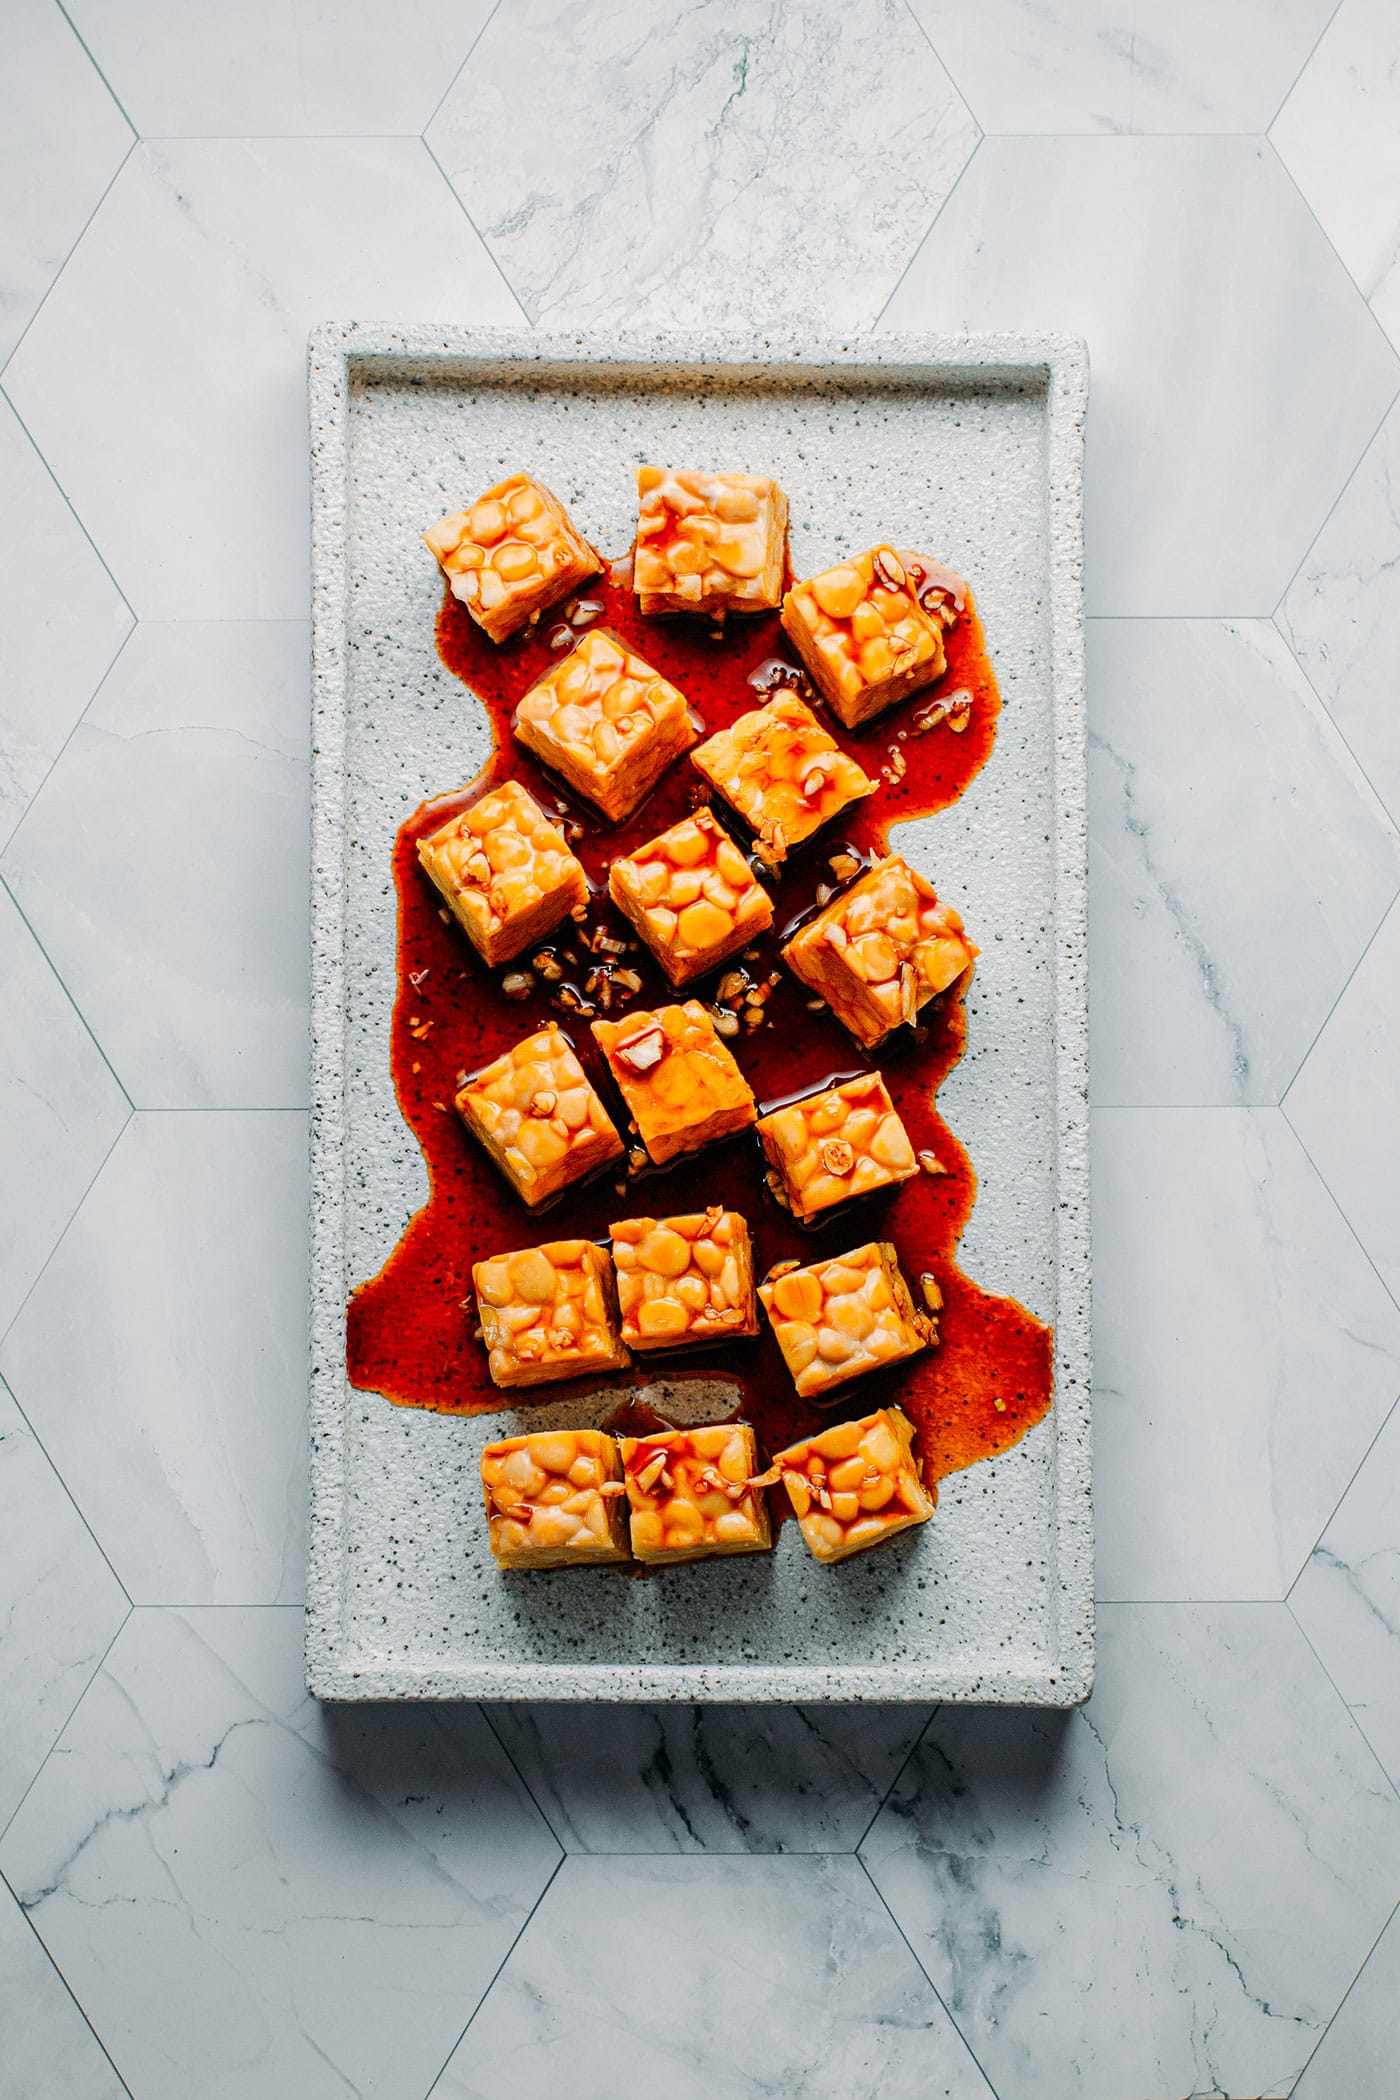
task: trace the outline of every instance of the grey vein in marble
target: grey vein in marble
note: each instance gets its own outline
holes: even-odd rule
[[[1151,1606],[1102,1608],[1098,1687],[1089,1705],[1071,1717],[941,1710],[861,1850],[862,1857],[1002,2100],[1123,2100],[1123,2095],[1286,2094],[1391,1907],[1400,1871],[1400,1806],[1284,1606]]]
[[[971,8],[954,0],[910,0],[982,127],[990,132],[1067,133],[1090,132],[1152,133],[1253,132],[1265,130],[1328,19],[1336,0],[1171,0],[1169,5],[1124,8],[1118,0],[982,0]]]
[[[42,301],[132,143],[132,131],[60,10],[51,0],[8,0],[0,14],[0,225],[4,230],[3,268],[0,272],[0,366],[8,356]]]
[[[1288,1598],[1292,1610],[1393,1782],[1400,1788],[1400,1412],[1393,1412],[1371,1448]]]
[[[287,2093],[304,2100],[397,2100],[426,2092],[553,1869],[559,1852],[475,1708],[321,1713],[302,1690],[300,1613],[265,1610],[134,1614],[0,1846],[0,1866],[93,2020],[130,2088],[144,2100],[232,2100]]]
[[[2,857],[0,867],[137,1107],[149,1108],[283,1108],[307,1105],[308,952],[308,635],[304,623],[141,623]]]
[[[308,592],[305,337],[313,322],[367,309],[403,320],[510,322],[519,310],[419,139],[177,140],[139,145],[126,163],[5,376],[8,392],[140,618],[305,618]]]
[[[129,1115],[129,1103],[7,891],[0,887],[0,1189],[7,1193],[0,1205],[0,1336],[15,1316]]]
[[[0,396],[0,847],[10,834],[131,629],[131,614],[7,402]]]
[[[1393,407],[1309,551],[1279,608],[1278,621],[1312,683],[1393,815],[1400,819],[1400,711],[1395,704],[1395,664],[1400,658],[1400,407]]]
[[[1091,1090],[1095,1103],[1274,1102],[1283,1092],[1400,885],[1400,839],[1270,622],[1096,621],[1090,624]]]
[[[611,1707],[555,1703],[493,1707],[490,1720],[556,1834],[570,1852],[805,1852],[850,1850],[859,1842],[931,1712],[921,1706]]]
[[[131,2100],[80,2010],[8,1888],[0,1881],[0,2087],[11,2100]]]
[[[999,138],[986,139],[880,319],[882,329],[1064,329],[1087,339],[1093,371],[1086,470],[1087,602],[1091,615],[1268,616],[1395,393],[1400,364],[1267,143],[1244,138]]]
[[[1400,348],[1400,18],[1390,0],[1343,0],[1271,129],[1271,139],[1394,343]]]
[[[0,1383],[0,1830],[8,1821],[130,1609],[125,1595],[6,1388]]]
[[[650,15],[624,0],[521,0],[494,16],[426,137],[533,321],[565,326],[623,320],[680,329],[802,315],[831,333],[869,325],[974,149],[978,131],[937,57],[900,0],[833,8],[822,0],[707,0]]]
[[[803,1859],[566,1859],[435,2089],[432,2100],[552,2100],[558,2093],[665,2093],[669,2100],[747,2100],[798,2092],[807,2100],[844,2100],[877,2093],[881,2100],[992,2100],[989,2087],[855,1860],[827,1856]]]
[[[303,1590],[307,1252],[306,1129],[303,1115],[187,1113],[134,1117],[0,1349],[2,1371],[135,1602],[275,1603],[300,1599]]]
[[[1400,1091],[1396,1085],[1395,1044],[1400,1038],[1400,904],[1391,911],[1343,993],[1284,1101],[1286,1114],[1393,1296],[1400,1302]]]
[[[1394,1400],[1400,1377],[1400,1316],[1278,1109],[1096,1109],[1093,1120],[1095,1289],[1096,1501],[1099,1595],[1116,1598],[1281,1598],[1292,1583]]]

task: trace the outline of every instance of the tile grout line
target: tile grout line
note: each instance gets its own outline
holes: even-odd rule
[[[103,1669],[108,1657],[135,1610],[128,1598],[128,1608],[120,1623],[103,1649],[47,1750],[11,1813],[0,1830],[0,1846],[21,1813],[25,1802],[45,1770],[91,1688]]]
[[[444,90],[418,134],[426,142],[426,134],[455,88],[466,66],[474,54],[499,10],[503,0],[495,0],[486,17]]]
[[[979,126],[977,139],[972,151],[913,251],[866,332],[872,335],[876,334],[890,305],[931,239],[939,223],[980,152],[986,136]]]
[[[936,45],[930,32],[910,0],[903,0],[905,11],[945,75],[979,132],[979,138],[988,135],[969,98],[954,75],[945,57]]]
[[[1400,399],[1399,385],[1384,412],[1371,432],[1361,452],[1289,578],[1269,618],[1277,625],[1289,595],[1302,574],[1307,563],[1352,485]],[[1296,655],[1288,636],[1283,633],[1291,652]]]
[[[477,1710],[492,1737],[560,1850],[561,1858],[569,1856],[569,1849],[559,1835],[504,1741],[495,1727],[487,1706],[484,1702],[477,1701]]]
[[[959,2022],[950,2010],[896,1915],[892,1910],[862,1854],[857,1852],[855,1857],[878,1901],[929,1987],[953,2030],[957,2035],[984,2080],[993,2100],[1000,2100],[996,2088]]]
[[[1363,1257],[1390,1303],[1400,1309],[1400,1299],[1382,1274],[1347,1213],[1301,1135],[1284,1105],[1280,1102],[1279,1110],[1295,1140]]]
[[[138,623],[138,616],[107,561],[59,480],[51,464],[29,428],[19,407],[0,376],[0,393],[73,521],[109,580],[134,626]]]
[[[118,1586],[126,1603],[128,1616],[135,1607],[134,1601],[101,1542],[97,1537],[62,1473],[58,1467],[9,1380],[0,1375],[0,1387],[9,1397],[26,1428],[53,1474],[71,1507]],[[4,1829],[0,1828],[0,1838]]]
[[[133,133],[130,143],[57,270],[38,305],[0,368],[0,382],[4,378],[44,310],[72,259],[139,143],[139,137]]]
[[[135,1114],[135,1110],[129,1110],[75,1203],[56,1241],[10,1319],[0,1333],[0,1354],[34,1293],[62,1245]],[[18,1403],[18,1396],[6,1378],[7,1385]]]
[[[87,717],[135,633],[139,624],[133,615],[131,624],[43,775],[30,793],[20,814],[8,836],[0,844],[0,881],[4,880],[2,869],[4,859],[10,852],[53,774]]]
[[[1286,1598],[1285,1608],[1318,1667],[1346,1713],[1348,1721],[1364,1745],[1379,1773],[1384,1786],[1400,1800],[1400,1783],[1391,1776],[1370,1739],[1313,1640],[1293,1609],[1291,1604]]]
[[[910,1748],[878,1802],[876,1807],[855,1843],[851,1848],[852,1853],[858,1856],[861,1846],[869,1836],[875,1822],[886,1806],[912,1760],[917,1753],[934,1721],[941,1711],[941,1704],[936,1704],[928,1716]]]
[[[543,1902],[569,1855],[563,1853],[555,1866],[478,2000],[463,2028],[452,2045],[424,2095],[424,2100],[430,2100],[475,2019],[491,1993],[524,1934]]]
[[[134,142],[140,138],[141,134],[69,13],[64,0],[53,0],[56,7],[124,120],[131,129]]]
[[[1264,137],[1268,135],[1294,93],[1341,9],[1344,0],[1337,0],[1331,12],[1274,112],[1264,130]]]
[[[1389,804],[1372,779],[1370,773],[1318,687],[1276,614],[1269,621],[1277,633],[1292,662],[1297,667],[1328,724],[1346,751],[1387,820],[1392,830],[1400,834],[1400,818],[1393,814]]]
[[[1297,2090],[1314,2058],[1349,1999],[1384,1935],[1400,1914],[1400,1903],[1390,1913],[1362,1961],[1358,1966],[1341,2000],[1328,2020],[1289,2090],[1290,2098]],[[1358,2096],[1358,2100],[1363,2100],[1363,2096]]]
[[[1375,1447],[1400,1408],[1400,1393],[1384,1417],[1338,1497],[1336,1502],[1313,1542],[1297,1574],[1289,1584],[1282,1601],[1291,1609],[1293,1595],[1339,1510]]]
[[[78,1005],[62,974],[44,944],[4,872],[0,868],[0,892],[7,896],[30,934],[64,996],[88,1037],[126,1104],[131,1115],[136,1112],[135,1105],[88,1021]]]
[[[510,280],[494,250],[484,237],[427,138],[424,134],[419,142],[441,178],[516,307],[525,326],[532,330],[535,324]]]
[[[1290,167],[1268,133],[1262,134],[1262,141],[1286,176],[1291,187],[1300,200],[1323,240],[1362,302],[1365,312],[1383,343],[1390,352],[1393,359],[1400,360],[1400,353],[1377,317],[1369,299],[1325,228]]]
[[[0,1883],[9,1891],[26,1925],[34,1936],[46,1960],[59,1980],[103,2056],[108,2063],[122,2091],[132,2100],[131,2091],[98,2033],[28,1912],[6,1877],[0,1871]]]
[[[1287,1100],[1370,952],[1382,933],[1400,901],[1400,889],[1396,890],[1387,904],[1345,980],[1335,996],[1293,1073],[1280,1093],[1277,1104],[1287,1117]]]

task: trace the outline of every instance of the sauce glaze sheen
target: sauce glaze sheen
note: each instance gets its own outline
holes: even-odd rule
[[[1015,1301],[983,1292],[954,1261],[977,1185],[968,1157],[937,1112],[936,1091],[964,1048],[966,1014],[956,993],[925,1007],[919,1039],[903,1030],[869,1060],[776,960],[779,942],[833,880],[828,857],[845,848],[865,863],[889,849],[889,825],[934,812],[956,800],[993,752],[1000,701],[973,601],[948,636],[945,679],[856,733],[827,724],[880,786],[787,860],[774,890],[775,924],[741,965],[757,983],[776,975],[760,1027],[730,1040],[761,1109],[878,1063],[917,1152],[931,1152],[943,1168],[828,1216],[817,1229],[800,1229],[769,1193],[754,1132],[668,1166],[632,1174],[619,1195],[622,1163],[540,1211],[526,1212],[461,1124],[451,1104],[461,1079],[552,1018],[562,1024],[626,1138],[627,1118],[588,1027],[588,1017],[559,1007],[560,992],[581,994],[606,957],[589,949],[600,933],[632,945],[612,962],[640,975],[642,991],[613,998],[610,1014],[694,996],[710,1004],[729,964],[675,993],[606,896],[607,866],[708,798],[689,762],[676,763],[630,821],[613,828],[560,786],[510,735],[513,707],[558,655],[548,645],[562,623],[556,614],[499,648],[487,640],[448,593],[436,626],[440,657],[491,720],[493,755],[470,786],[425,804],[401,826],[393,856],[398,905],[398,984],[390,1060],[399,1105],[425,1156],[431,1194],[378,1275],[355,1290],[348,1311],[347,1360],[351,1382],[399,1404],[465,1414],[529,1404],[530,1396],[492,1387],[470,1304],[472,1260],[557,1237],[605,1238],[614,1218],[699,1211],[716,1202],[745,1213],[754,1232],[756,1276],[785,1259],[811,1260],[881,1236],[893,1239],[917,1301],[921,1274],[932,1273],[943,1293],[939,1344],[903,1364],[841,1386],[824,1406],[798,1399],[765,1319],[760,1340],[662,1354],[626,1372],[532,1389],[542,1403],[588,1392],[617,1401],[642,1384],[724,1379],[765,1454],[837,1420],[897,1402],[914,1422],[926,1484],[1013,1445],[1050,1407],[1052,1332]],[[514,777],[567,826],[595,893],[585,925],[563,924],[547,947],[564,972],[556,982],[532,973],[525,997],[507,997],[501,980],[531,968],[531,954],[490,972],[444,914],[417,861],[416,840],[492,785]],[[719,640],[702,621],[641,619],[622,563],[580,595],[602,605],[601,619],[679,687],[711,733],[763,701],[749,674],[790,656],[775,616],[734,622]],[[972,698],[966,728],[912,733],[921,707],[965,688]],[[969,923],[970,938],[985,948],[994,929]]]

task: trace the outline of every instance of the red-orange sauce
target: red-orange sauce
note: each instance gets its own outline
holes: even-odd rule
[[[941,1285],[940,1343],[904,1364],[838,1388],[824,1407],[799,1399],[765,1321],[760,1340],[640,1358],[634,1371],[532,1389],[541,1401],[608,1386],[622,1393],[648,1379],[726,1378],[767,1454],[830,1421],[897,1401],[915,1424],[927,1484],[1014,1444],[1048,1409],[1052,1392],[1052,1332],[1012,1299],[990,1295],[962,1273],[953,1258],[976,1191],[971,1163],[935,1107],[936,1090],[964,1048],[965,1016],[960,998],[936,1000],[922,1014],[921,1041],[904,1034],[881,1048],[877,1060],[917,1151],[930,1151],[946,1170],[853,1205],[815,1230],[799,1228],[768,1191],[753,1131],[660,1171],[646,1169],[618,1194],[619,1166],[542,1211],[527,1212],[462,1126],[451,1105],[461,1079],[550,1018],[561,1022],[625,1132],[627,1122],[587,1022],[556,1004],[564,984],[581,990],[600,960],[582,941],[600,929],[635,945],[619,962],[641,974],[643,991],[614,1001],[611,1014],[687,996],[713,1000],[719,971],[673,995],[653,959],[606,899],[607,867],[706,798],[698,773],[685,761],[674,766],[631,821],[613,828],[568,793],[512,739],[509,717],[527,689],[559,656],[548,647],[557,616],[499,648],[486,640],[457,601],[445,594],[436,632],[441,659],[464,682],[463,712],[485,706],[495,742],[491,758],[471,785],[423,806],[401,826],[393,862],[398,901],[398,990],[392,1023],[391,1066],[399,1104],[425,1155],[431,1194],[379,1274],[354,1292],[348,1311],[348,1372],[353,1383],[401,1404],[464,1414],[516,1405],[532,1396],[492,1386],[470,1303],[473,1260],[556,1237],[605,1238],[614,1218],[698,1211],[716,1202],[745,1213],[754,1232],[758,1275],[780,1259],[809,1260],[883,1236],[893,1239],[916,1296],[925,1271]],[[831,726],[871,776],[898,774],[789,858],[775,892],[775,924],[745,968],[759,981],[778,971],[763,1027],[730,1040],[761,1108],[871,1063],[827,1012],[810,1011],[806,992],[775,959],[783,935],[833,879],[827,858],[847,846],[866,860],[888,850],[889,825],[947,807],[992,754],[1001,700],[972,601],[948,638],[948,671],[939,686],[854,733]],[[565,969],[563,984],[538,977],[523,1000],[505,996],[501,978],[530,966],[531,955],[491,972],[445,915],[416,858],[416,840],[486,788],[511,776],[581,829],[573,841],[596,893],[585,928],[565,923],[549,945]],[[603,620],[683,690],[711,732],[762,701],[747,675],[776,657],[792,661],[775,617],[734,622],[720,640],[701,622],[640,619],[628,581],[602,579],[581,594],[604,604]],[[966,729],[911,730],[928,699],[965,689],[972,695]],[[968,933],[985,944],[992,929],[971,924]]]

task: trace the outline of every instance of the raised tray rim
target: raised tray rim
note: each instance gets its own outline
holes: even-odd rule
[[[1083,445],[1089,370],[1084,342],[1062,333],[906,334],[823,339],[804,334],[555,333],[327,320],[309,332],[308,373],[312,486],[312,861],[310,1409],[309,1523],[305,1649],[308,1690],[323,1701],[478,1699],[796,1702],[929,1701],[1069,1707],[1089,1697],[1094,1675],[1087,1005],[1087,820],[1083,605]],[[1042,1668],[940,1664],[577,1664],[483,1661],[440,1670],[358,1666],[346,1647],[343,1581],[347,1484],[344,1388],[345,1113],[345,896],[343,850],[350,391],[355,373],[459,376],[511,367],[592,371],[624,381],[629,369],[716,381],[752,372],[796,383],[883,378],[932,388],[1040,382],[1047,388],[1046,524],[1056,811],[1054,850],[1056,955],[1054,965],[1057,1229],[1054,1568],[1060,1648]]]

